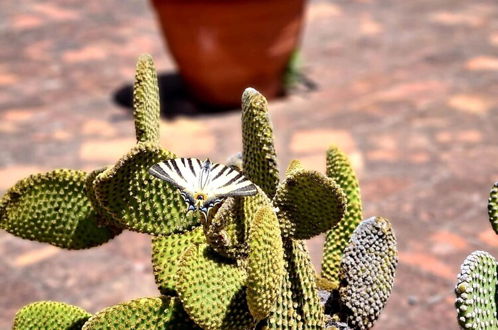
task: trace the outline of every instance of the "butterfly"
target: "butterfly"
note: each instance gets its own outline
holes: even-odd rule
[[[212,162],[208,159],[204,161],[194,158],[178,158],[167,160],[156,164],[149,168],[149,173],[158,178],[168,182],[179,189],[182,196],[188,206],[187,212],[194,211],[200,211],[207,218],[208,213],[211,208],[220,203],[227,197],[234,196],[249,196],[257,194],[257,189],[256,185],[247,179],[242,173],[235,169],[224,165]]]

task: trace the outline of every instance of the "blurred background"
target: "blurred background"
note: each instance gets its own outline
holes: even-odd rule
[[[349,154],[360,179],[365,217],[378,215],[391,219],[397,235],[400,259],[392,296],[374,329],[457,329],[453,290],[461,262],[472,250],[483,249],[498,257],[498,240],[488,222],[486,208],[488,192],[498,177],[498,5],[495,0],[428,0],[406,1],[384,0],[311,0],[307,5],[299,50],[302,61],[297,82],[285,98],[274,98],[270,103],[280,167],[283,171],[291,159],[299,158],[308,168],[325,171],[325,149],[334,142]],[[0,1],[0,189],[2,193],[20,179],[32,173],[61,168],[92,170],[114,162],[134,145],[134,129],[129,104],[136,60],[140,53],[152,53],[160,75],[164,110],[161,128],[162,146],[178,154],[221,162],[241,149],[240,110],[226,105],[211,107],[192,99],[178,75],[171,51],[167,51],[151,4],[144,0],[120,1],[42,1]],[[17,308],[36,300],[56,300],[78,305],[92,312],[132,298],[157,295],[150,263],[150,241],[148,236],[127,231],[106,245],[86,251],[66,251],[47,245],[22,240],[0,232],[0,329],[9,328]],[[308,242],[315,265],[319,268],[323,238],[319,237]]]

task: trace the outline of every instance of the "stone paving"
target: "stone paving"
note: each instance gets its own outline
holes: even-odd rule
[[[304,74],[317,85],[316,91],[298,91],[285,98],[270,103],[276,136],[276,145],[282,169],[294,158],[301,159],[308,168],[325,170],[324,150],[333,142],[348,152],[359,175],[366,217],[377,215],[391,218],[398,238],[400,263],[393,293],[375,329],[456,329],[453,288],[461,262],[472,251],[483,248],[498,257],[498,240],[487,221],[486,204],[489,190],[498,177],[498,98],[498,3],[494,0],[429,0],[407,1],[383,0],[311,1],[308,9],[302,49]],[[165,50],[152,14],[146,1],[44,1],[0,1],[0,191],[4,191],[18,180],[29,174],[62,167],[89,170],[113,163],[134,144],[134,131],[130,111],[114,102],[132,81],[136,58],[141,53],[151,53],[165,79],[175,70],[173,61]],[[84,251],[64,251],[50,246],[22,240],[2,232],[0,238],[0,329],[9,328],[16,309],[35,300],[59,300],[78,305],[92,312],[128,299],[157,294],[151,271],[149,237],[128,231],[102,247]],[[223,161],[241,148],[239,111],[191,116],[196,111],[181,101],[169,100],[175,93],[165,91],[165,104],[188,109],[184,115],[173,116],[167,106],[161,128],[163,146],[180,155]],[[308,242],[315,264],[319,265],[322,237]]]

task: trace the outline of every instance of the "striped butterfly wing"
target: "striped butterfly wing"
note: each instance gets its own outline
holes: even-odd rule
[[[249,196],[257,194],[257,186],[247,179],[242,173],[235,169],[221,164],[214,164],[210,167],[209,176],[206,185],[202,187],[207,193],[210,198],[224,198],[234,196]]]
[[[154,165],[149,169],[149,173],[158,178],[170,183],[182,191],[182,196],[189,205],[194,205],[195,201],[194,194],[200,190],[199,179],[201,177],[202,167],[202,163],[200,160],[193,158],[177,158],[164,161]]]

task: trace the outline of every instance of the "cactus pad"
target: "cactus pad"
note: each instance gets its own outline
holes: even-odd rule
[[[102,168],[93,171],[88,174],[85,181],[85,187],[87,196],[91,203],[93,208],[99,216],[99,222],[105,225],[112,225],[113,221],[111,215],[107,213],[103,207],[100,204],[95,193],[93,182],[100,173],[104,172],[108,168]]]
[[[298,292],[298,299],[304,325],[306,329],[322,329],[324,324],[324,311],[318,295],[318,290],[316,286],[316,273],[311,262],[310,256],[303,241],[291,240],[292,250],[292,257],[293,269],[290,273],[293,280],[294,292]]]
[[[80,329],[83,325],[92,315],[78,307],[63,303],[50,301],[40,301],[25,306],[16,313],[12,329],[15,330],[51,330],[55,329],[62,330],[75,330]]]
[[[246,301],[245,289],[246,273],[234,263],[220,256],[206,244],[192,246],[185,252],[179,266],[176,288],[185,309],[193,321],[204,329],[247,329],[253,327],[254,321],[248,309]]]
[[[225,257],[235,259],[246,257],[248,252],[247,240],[248,224],[245,217],[242,216],[243,197],[229,197],[223,202],[210,221],[205,230],[207,241],[214,250]]]
[[[247,88],[242,95],[242,123],[243,145],[243,170],[248,179],[257,185],[271,198],[274,196],[279,180],[279,175],[273,139],[273,130],[268,111],[268,105],[266,99],[258,92],[251,88]]]
[[[490,195],[488,201],[488,213],[490,222],[492,227],[494,231],[498,234],[498,182],[496,182],[493,186],[490,192]]]
[[[475,251],[467,257],[462,265],[455,291],[457,299],[455,304],[458,312],[458,321],[463,329],[497,329],[498,327],[496,294],[497,296],[497,263],[494,257],[488,253],[483,251]]]
[[[339,222],[342,218],[346,204],[346,198],[340,187],[331,179],[315,171],[302,170],[292,170],[283,182],[278,187],[273,203],[277,210],[278,217],[281,222],[281,230],[284,237],[290,237],[296,239],[308,239],[319,234],[327,231]]]
[[[346,155],[336,147],[332,146],[327,151],[327,176],[335,181],[342,189],[345,193],[347,198],[347,203],[343,219],[333,228],[327,232],[324,247],[321,276],[331,283],[338,283],[339,279],[339,272],[341,259],[344,251],[354,230],[362,220],[362,210],[359,184],[353,169]]]
[[[135,127],[137,142],[144,142],[159,143],[160,106],[159,101],[159,93],[157,75],[151,55],[141,55],[138,60],[136,68],[136,72],[133,93],[133,99],[135,123]]]
[[[12,234],[22,238],[50,244],[67,249],[82,249],[101,245],[121,232],[111,227],[99,226],[99,217],[93,208],[85,190],[86,173],[82,171],[60,169],[49,172],[30,176],[17,182],[2,198],[0,202],[0,227]]]
[[[148,173],[148,169],[154,164],[164,160],[174,158],[173,154],[153,144],[147,143],[139,143],[113,167],[98,175],[94,182],[94,188],[99,202],[106,211],[112,215],[116,226],[122,227],[135,231],[159,235],[184,231],[199,223],[194,214],[186,215],[187,208],[178,190],[167,182],[155,178]]]
[[[250,249],[247,265],[248,278],[247,279],[247,302],[250,310],[255,319],[260,320],[268,316],[275,304],[277,298],[280,293],[280,288],[284,273],[283,254],[283,249],[278,220],[273,210],[269,205],[261,208],[257,213],[251,227],[248,242]]]
[[[200,329],[190,320],[177,299],[172,297],[160,297],[156,298],[141,298],[117,305],[109,307],[101,311],[89,319],[83,326],[83,330],[124,329],[141,329],[145,330],[174,329]]]
[[[307,252],[302,241],[296,241],[284,239],[284,266],[285,270],[281,288],[278,296],[276,305],[269,317],[258,324],[258,329],[280,329],[284,330],[299,329],[323,329],[324,325],[324,315],[315,283],[315,273]]]
[[[204,243],[205,239],[202,228],[199,226],[192,230],[179,234],[172,234],[165,236],[157,236],[152,238],[152,261],[155,278],[156,283],[160,292],[165,295],[171,295],[175,293],[175,289],[176,273],[178,269],[178,264],[181,257],[187,248],[194,244]]]
[[[396,240],[389,221],[379,217],[373,217],[361,222],[359,226],[354,231],[349,244],[345,250],[341,265],[341,272],[340,276],[341,284],[339,291],[341,303],[345,308],[345,320],[353,329],[362,330],[371,328],[382,310],[391,292],[393,284],[397,262],[397,255]]]

